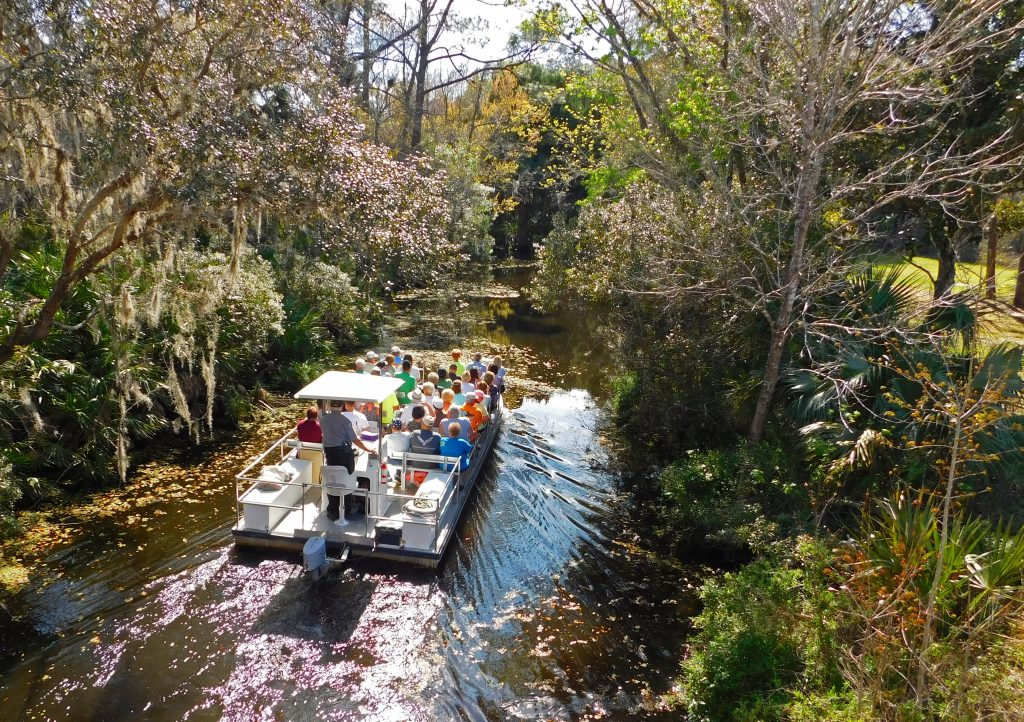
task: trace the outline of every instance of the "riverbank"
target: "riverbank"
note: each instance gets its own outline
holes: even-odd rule
[[[483,472],[452,551],[436,575],[358,563],[313,587],[295,559],[248,553],[228,543],[234,512],[231,478],[244,462],[294,422],[300,407],[254,431],[251,444],[237,433],[193,453],[170,454],[163,467],[139,465],[146,478],[89,499],[102,513],[82,519],[77,533],[51,545],[22,592],[23,620],[5,630],[0,703],[15,716],[68,719],[68,712],[108,720],[135,718],[147,710],[164,718],[335,717],[345,719],[444,719],[465,715],[487,720],[582,719],[650,720],[674,718],[660,700],[672,690],[704,571],[667,559],[651,545],[649,531],[635,523],[605,446],[606,404],[570,378],[601,388],[609,373],[582,321],[532,313],[506,292],[499,297],[473,299],[479,324],[460,344],[465,351],[501,352],[510,368],[508,417],[491,462]],[[398,343],[427,365],[444,360],[445,351],[419,352],[425,345],[395,328],[377,348]],[[522,447],[544,449],[543,465]],[[433,312],[421,301],[416,309],[424,318]]]
[[[58,549],[74,544],[92,531],[95,524],[115,518],[125,528],[112,534],[125,540],[115,543],[127,545],[137,530],[148,531],[154,519],[167,514],[160,506],[166,502],[200,503],[218,494],[206,481],[237,472],[247,460],[263,449],[269,441],[283,435],[301,414],[301,405],[286,396],[270,397],[273,403],[255,408],[253,417],[242,424],[237,431],[217,431],[210,439],[182,448],[174,445],[157,452],[147,451],[147,460],[132,468],[128,481],[115,487],[78,494],[65,492],[59,499],[48,500],[38,507],[19,511],[17,519],[20,530],[0,543],[0,607],[15,619],[20,614],[16,596],[29,582],[31,576],[52,572],[43,561]],[[146,547],[143,541],[137,548]]]
[[[369,342],[341,356],[319,327],[332,316],[317,315],[315,303],[313,315],[288,317],[288,332],[267,350],[269,356],[256,365],[274,368],[271,388],[279,392],[267,391],[259,382],[246,391],[235,376],[218,378],[213,406],[217,412],[212,433],[203,419],[196,418],[192,431],[198,432],[202,440],[197,444],[187,429],[172,431],[181,423],[155,417],[147,422],[159,431],[149,440],[139,440],[129,452],[128,477],[122,485],[110,473],[85,475],[87,464],[35,471],[43,479],[38,499],[15,511],[15,524],[7,524],[8,535],[0,540],[0,612],[15,613],[11,598],[28,583],[31,566],[57,548],[74,543],[88,523],[139,506],[143,508],[178,491],[157,472],[165,461],[236,443],[247,449],[246,439],[268,425],[273,427],[279,415],[301,414],[301,408],[287,395],[331,366],[348,369],[360,349],[383,346]],[[93,446],[94,462],[110,467],[115,463],[112,451],[101,452],[111,422],[99,409],[86,421],[79,417],[67,422],[58,413],[51,421],[46,408],[41,408],[39,444],[58,427],[67,430],[67,437],[82,439],[83,448]],[[467,279],[459,283],[474,290],[473,300],[460,304],[465,331],[473,331],[487,314],[487,302],[519,294],[517,289],[491,284],[474,284],[468,278],[493,275],[489,267],[475,265],[462,269]],[[389,339],[406,341],[415,337],[421,344],[437,340],[416,333],[417,320],[406,326],[400,315],[412,305],[422,308],[427,292],[401,294],[392,302],[391,327],[384,333]],[[506,354],[506,358],[524,368],[537,366],[528,350],[475,337],[481,351]],[[195,372],[184,388],[193,417],[203,416],[205,409],[192,409],[194,398],[202,395],[203,383]],[[356,333],[331,337],[353,341],[355,336],[367,336],[369,323],[380,323],[385,316],[378,308],[372,319],[355,325]],[[525,277],[531,272],[530,264],[511,263],[498,274],[517,273]],[[59,366],[68,374],[80,374],[85,370],[66,360]],[[21,453],[27,457],[42,455],[23,440]],[[514,378],[509,386],[513,400],[521,392]],[[238,429],[217,428],[226,419],[237,423]],[[75,377],[64,376],[61,383],[74,388]],[[454,335],[437,349],[449,348],[459,336]],[[349,307],[332,311],[351,315],[355,311]],[[443,297],[438,289],[430,303],[438,303]],[[301,350],[316,352],[311,356],[297,357]],[[447,361],[447,356],[439,351],[435,361]],[[82,434],[76,432],[78,426],[89,427]],[[167,404],[154,406],[170,413]],[[6,480],[0,475],[0,483],[25,483]],[[342,293],[344,301],[350,305],[354,302]],[[39,390],[31,396],[48,395]],[[92,394],[107,394],[91,388]]]

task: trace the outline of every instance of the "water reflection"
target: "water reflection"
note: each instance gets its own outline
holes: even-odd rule
[[[509,269],[496,272],[493,283],[483,292],[463,289],[451,294],[451,290],[419,291],[399,301],[394,307],[401,320],[389,329],[391,336],[402,341],[410,341],[420,348],[443,348],[459,345],[489,353],[500,352],[514,373],[530,380],[557,389],[583,389],[598,397],[607,389],[609,373],[615,373],[611,338],[600,315],[586,309],[564,309],[544,314],[530,302],[531,274],[530,269]]]
[[[164,503],[163,512],[127,530],[125,515],[112,517],[91,536],[48,560],[48,568],[62,577],[39,580],[27,598],[36,637],[31,645],[7,648],[0,686],[0,708],[9,719],[119,720],[123,719],[254,720],[258,719],[421,720],[653,719],[645,700],[670,688],[695,602],[691,572],[661,561],[643,547],[617,492],[599,436],[601,408],[586,389],[600,377],[604,350],[587,337],[585,320],[543,318],[520,308],[520,299],[480,299],[489,314],[478,333],[515,351],[530,368],[510,363],[515,372],[570,389],[526,397],[507,421],[454,546],[439,574],[359,562],[315,585],[303,576],[297,558],[236,551],[226,541],[234,515],[229,492],[232,467],[166,469],[189,477],[187,494]]]

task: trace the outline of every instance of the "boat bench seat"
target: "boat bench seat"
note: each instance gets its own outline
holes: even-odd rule
[[[403,470],[411,473],[415,472],[421,475],[427,473],[423,479],[438,478],[446,481],[451,475],[453,469],[459,466],[459,457],[449,457],[438,455],[432,455],[407,452],[391,452],[388,457],[389,462],[397,463],[403,465]]]
[[[311,482],[311,461],[292,458],[282,462],[278,466],[285,468],[292,472],[292,481],[288,483],[272,483],[265,479],[253,480],[253,486],[238,499],[242,503],[244,528],[269,532],[293,508],[299,504],[305,489]]]
[[[420,520],[429,519],[436,520],[436,513],[441,500],[456,474],[454,470],[458,465],[458,458],[432,455],[417,454],[409,452],[395,452],[393,459],[402,463],[401,473],[418,485],[414,498],[405,503],[403,510],[405,514]],[[433,466],[449,466],[448,470],[437,468],[428,469],[418,468],[415,463],[431,462]]]

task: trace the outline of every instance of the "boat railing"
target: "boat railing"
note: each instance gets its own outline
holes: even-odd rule
[[[241,526],[244,504],[251,503],[268,508],[302,512],[301,528],[306,528],[304,496],[308,487],[318,485],[318,480],[313,479],[312,484],[296,480],[270,482],[280,489],[296,486],[300,491],[295,504],[278,503],[276,499],[265,501],[245,501],[244,497],[260,484],[269,482],[258,477],[262,472],[261,465],[277,464],[303,450],[322,451],[322,444],[299,441],[296,429],[293,428],[272,443],[235,476],[236,526]],[[444,481],[442,494],[437,500],[436,513],[413,519],[406,519],[409,523],[433,526],[434,545],[436,546],[439,527],[461,490],[461,474],[459,458],[408,452],[394,452],[385,456],[401,461],[400,479],[406,480],[409,473],[451,469]],[[366,496],[378,498],[373,508],[380,510],[379,514],[367,514],[364,518],[367,532],[371,523],[392,518],[386,515],[393,501],[402,499],[403,503],[418,498],[415,494],[401,494],[380,485],[377,479],[371,479],[370,489],[362,493]],[[503,405],[500,395],[496,407],[489,412],[487,427],[481,431],[481,436],[488,433],[497,424]],[[468,458],[471,463],[479,457],[485,444],[473,443]],[[429,464],[433,469],[423,467]]]
[[[418,519],[406,518],[403,522],[433,527],[433,545],[437,542],[438,527],[459,489],[461,477],[460,458],[410,452],[397,452],[390,454],[390,458],[401,462],[399,479],[404,483],[408,474],[438,472],[444,472],[447,467],[451,467],[444,481],[442,494],[437,500],[437,508],[435,513]],[[402,494],[389,490],[372,492],[374,496],[382,497],[391,502],[398,500],[406,503],[417,498],[416,494]],[[369,515],[374,522],[388,520],[394,518],[385,514]],[[424,468],[423,464],[436,467],[434,468]],[[382,504],[377,508],[385,508]]]
[[[278,451],[278,460],[274,463],[279,463],[287,457],[295,447],[304,447],[308,445],[298,441],[296,429],[292,428],[285,435],[275,441],[235,476],[236,524],[240,524],[242,516],[243,497],[255,488],[257,484],[266,482],[251,474],[253,470],[267,461],[268,457],[273,458],[273,451]],[[302,496],[300,495],[298,505],[291,505],[260,502],[260,506],[282,509],[297,510],[302,508]],[[274,481],[274,485],[285,486],[305,487],[309,485],[299,481]]]

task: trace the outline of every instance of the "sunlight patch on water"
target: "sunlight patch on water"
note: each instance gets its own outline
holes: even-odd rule
[[[651,692],[652,679],[671,680],[685,626],[680,621],[676,587],[655,558],[641,555],[621,513],[619,496],[600,441],[600,409],[584,390],[528,399],[508,415],[491,464],[485,470],[455,546],[439,575],[360,562],[313,585],[293,555],[275,558],[226,546],[211,550],[202,546],[224,532],[223,521],[197,534],[190,568],[179,559],[135,590],[128,589],[137,572],[109,570],[83,546],[74,558],[87,560],[81,580],[58,580],[42,593],[49,627],[72,635],[35,663],[16,666],[5,682],[2,701],[18,716],[67,719],[72,708],[77,716],[113,720],[142,716],[194,720],[425,720],[458,718],[495,720],[632,719]],[[93,607],[112,610],[89,620]],[[124,562],[153,563],[128,554]]]

